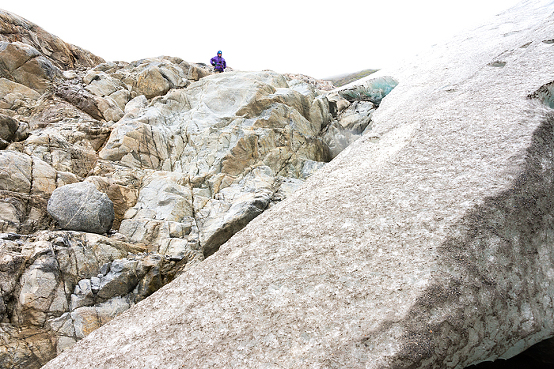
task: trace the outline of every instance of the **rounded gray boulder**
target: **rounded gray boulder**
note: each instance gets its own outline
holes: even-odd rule
[[[102,234],[108,232],[111,228],[114,218],[114,209],[113,204],[106,194],[99,191],[92,183],[86,182],[80,182],[67,185],[57,188],[52,194],[48,202],[47,209],[48,213],[56,220],[62,229],[95,233]]]

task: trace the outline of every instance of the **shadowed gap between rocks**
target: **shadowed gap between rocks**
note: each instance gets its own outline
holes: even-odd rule
[[[508,360],[499,360],[492,362],[484,362],[479,364],[466,367],[465,369],[521,369],[525,368],[530,369],[552,369],[554,366],[554,339],[552,338],[536,344],[520,354]]]

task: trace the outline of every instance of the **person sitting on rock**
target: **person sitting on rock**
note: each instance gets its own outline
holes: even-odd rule
[[[223,73],[226,67],[226,62],[224,58],[222,56],[222,52],[220,49],[217,53],[217,56],[211,58],[210,62],[213,67],[214,65],[214,71],[218,73]]]

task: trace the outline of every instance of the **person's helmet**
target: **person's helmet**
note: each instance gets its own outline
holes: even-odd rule
[[[216,53],[218,54],[222,54],[222,51],[220,50]]]

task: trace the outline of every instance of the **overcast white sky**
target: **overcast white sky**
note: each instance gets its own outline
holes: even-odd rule
[[[239,70],[257,70],[270,69],[280,72],[302,73],[318,78],[322,78],[369,68],[382,68],[419,52],[464,30],[476,27],[519,2],[519,0],[468,0],[464,1],[430,0],[347,0],[343,1],[281,0],[273,1],[251,0],[174,1],[112,0],[79,1],[59,0],[0,0],[0,8],[17,14],[68,42],[84,48],[105,59],[131,61],[143,58],[163,55],[176,56],[190,62],[207,62],[221,49],[228,65]]]

